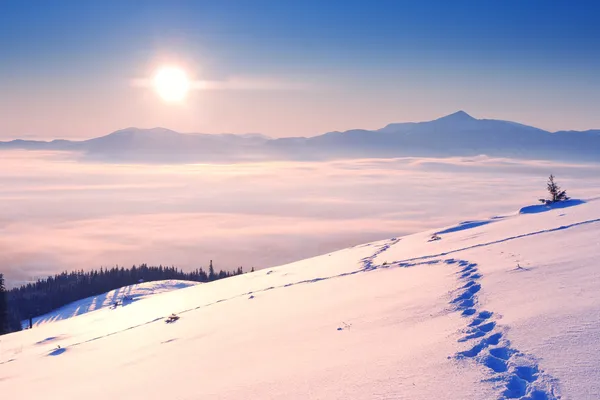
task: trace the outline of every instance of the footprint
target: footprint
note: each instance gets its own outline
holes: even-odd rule
[[[476,326],[481,324],[491,317],[494,313],[486,311],[481,311],[473,320],[469,325],[470,326]]]
[[[480,291],[481,289],[481,285],[477,284],[473,284],[475,285],[471,285],[467,290],[472,293],[474,294]]]
[[[459,356],[468,357],[470,358],[475,357],[486,347],[486,345],[485,341],[481,342],[470,349],[465,351],[459,352]]]
[[[479,336],[482,336],[489,332],[494,328],[496,323],[495,322],[491,322],[482,325],[478,325],[474,326],[467,330],[468,333],[475,333],[480,332],[484,334]]]
[[[500,340],[502,337],[502,333],[495,333],[487,338],[487,343],[489,343],[491,345],[498,345]]]
[[[497,322],[491,322],[484,324],[477,327],[477,329],[487,333],[488,332],[489,332],[495,327],[496,323]]]
[[[547,393],[544,392],[540,390],[534,390],[530,395],[522,398],[522,400],[550,400]],[[552,397],[553,400],[556,397]]]
[[[479,313],[478,318],[485,319],[489,319],[493,314],[492,312],[488,311],[483,311]]]
[[[466,336],[462,338],[458,339],[458,342],[462,342],[473,339],[478,338],[485,336],[485,332],[481,331],[477,331],[473,333]]]
[[[470,264],[459,270],[462,272],[472,271],[477,269],[475,264]]]
[[[490,354],[495,357],[504,360],[508,360],[510,357],[514,352],[515,351],[511,349],[506,347],[501,347],[497,348],[493,348],[489,350]]]
[[[463,316],[470,316],[476,313],[478,311],[472,308],[466,308],[468,309],[463,310],[461,314]]]
[[[484,365],[493,370],[493,371],[498,373],[507,371],[507,366],[506,361],[493,356],[492,355],[488,355],[484,360]]]
[[[468,308],[473,307],[474,303],[474,300],[472,299],[466,299],[468,300],[464,300],[459,304],[459,308]]]
[[[527,382],[515,375],[513,375],[507,384],[506,389],[504,392],[504,396],[509,399],[514,398],[520,398],[526,394],[527,388]]]
[[[457,353],[459,356],[472,357],[476,356],[484,349],[492,345],[498,345],[502,335],[501,333],[496,333],[483,339],[476,345],[470,349],[462,352]]]
[[[520,366],[515,368],[515,374],[520,378],[528,382],[534,382],[538,377],[538,371],[539,373],[537,366]]]
[[[469,265],[465,267],[460,270],[459,272],[466,272],[471,271],[477,269],[474,267]]]
[[[465,300],[472,299],[474,293],[468,290],[464,292],[463,293],[452,300],[451,303],[456,303]]]

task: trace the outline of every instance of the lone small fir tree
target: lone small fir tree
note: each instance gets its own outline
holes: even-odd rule
[[[547,185],[547,189],[550,195],[550,199],[546,203],[552,203],[569,200],[565,190],[561,190],[561,188],[556,184],[554,180],[554,176],[551,174],[548,181]]]

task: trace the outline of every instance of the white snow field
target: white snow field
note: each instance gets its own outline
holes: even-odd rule
[[[152,296],[116,309],[101,309],[0,338],[0,392],[4,398],[53,399],[391,399],[600,399],[600,200],[590,199],[561,208],[533,207],[508,216],[466,222],[438,230],[366,244],[286,265]],[[181,319],[167,325],[164,318],[176,312]],[[430,240],[434,232],[442,239]]]
[[[197,285],[198,282],[185,281],[181,280],[165,280],[156,282],[144,282],[119,288],[97,296],[93,296],[69,304],[51,312],[34,318],[32,322],[35,327],[51,322],[55,322],[63,319],[70,318],[106,307],[112,307],[116,302],[120,306],[125,306],[135,301],[141,300],[146,297],[191,286]],[[29,320],[24,320],[21,325],[25,328],[29,328]]]

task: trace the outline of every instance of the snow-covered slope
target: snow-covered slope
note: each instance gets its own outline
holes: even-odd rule
[[[71,303],[49,313],[33,318],[33,325],[36,327],[49,322],[54,322],[73,317],[103,308],[114,306],[115,302],[119,306],[127,306],[133,302],[153,295],[197,285],[197,282],[177,280],[162,280],[164,281],[144,282],[119,288],[97,296],[93,296]],[[29,326],[29,321],[22,321],[24,329]]]
[[[600,199],[571,206],[463,223],[429,232],[367,244],[283,266],[162,294],[113,310],[107,308],[0,338],[0,392],[7,397],[58,399],[198,399],[203,398],[236,399],[592,399],[600,398],[600,272]],[[164,318],[175,311],[181,318],[173,324],[164,323]],[[430,240],[435,232],[440,239]]]

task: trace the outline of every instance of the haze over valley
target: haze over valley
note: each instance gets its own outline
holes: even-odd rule
[[[453,223],[461,219],[485,218],[502,213],[510,213],[544,196],[546,178],[551,173],[558,175],[563,185],[579,198],[595,197],[600,191],[600,165],[592,163],[573,163],[492,158],[486,156],[439,158],[348,159],[328,161],[296,161],[202,164],[135,164],[101,163],[81,159],[77,153],[65,152],[3,150],[0,177],[1,222],[0,257],[8,283],[12,285],[66,270],[147,264],[175,265],[186,270],[207,266],[212,259],[219,268],[234,269],[239,267],[260,269],[389,236],[408,234]]]

